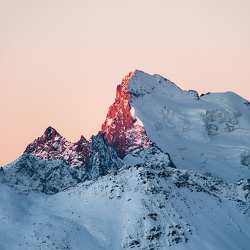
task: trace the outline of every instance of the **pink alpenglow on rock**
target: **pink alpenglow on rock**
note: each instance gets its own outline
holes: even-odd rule
[[[73,143],[68,141],[63,137],[52,127],[48,127],[42,136],[37,138],[34,142],[28,145],[24,153],[29,153],[35,155],[41,159],[48,160],[57,160],[62,159],[69,165],[75,167],[84,166],[91,155],[89,144],[87,140],[82,136],[78,142]]]
[[[117,152],[119,156],[123,158],[127,154],[135,150],[150,147],[153,143],[148,137],[142,123],[135,117],[134,110],[131,104],[131,94],[129,89],[130,81],[135,76],[137,71],[133,71],[123,78],[122,83],[117,86],[115,102],[110,106],[105,121],[102,125],[101,131],[98,133],[100,134],[104,133],[105,137],[109,143]]]

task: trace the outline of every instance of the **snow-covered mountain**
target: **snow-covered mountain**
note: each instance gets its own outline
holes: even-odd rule
[[[89,158],[91,157],[92,153],[90,150],[90,146],[88,141],[82,136],[78,142],[74,143],[69,142],[63,137],[52,127],[48,127],[42,136],[37,138],[34,142],[29,144],[26,149],[24,153],[35,155],[41,159],[48,160],[57,160],[62,159],[69,165],[74,167],[78,167],[85,166]]]
[[[0,240],[0,249],[148,249],[219,249],[248,249],[250,240],[250,212],[249,208],[250,194],[250,120],[250,105],[248,101],[231,92],[221,93],[209,93],[200,95],[195,91],[184,91],[168,80],[158,75],[153,76],[137,70],[128,74],[117,88],[115,101],[110,107],[105,120],[97,136],[92,136],[89,141],[83,137],[76,143],[69,142],[54,129],[49,126],[43,135],[30,144],[20,158],[0,170]],[[17,231],[13,241],[13,230]]]
[[[130,115],[134,122],[126,131],[127,138],[133,137],[138,131],[142,130],[140,138],[144,138],[145,133],[150,142],[154,142],[163,152],[169,153],[173,162],[178,168],[191,170],[203,173],[209,173],[226,181],[234,181],[241,178],[249,178],[250,156],[250,107],[248,102],[239,96],[231,92],[221,93],[210,93],[199,96],[196,91],[186,91],[182,90],[172,82],[158,75],[152,76],[138,70],[129,74],[118,88],[125,89],[128,94],[127,100],[123,102],[125,106],[128,101],[129,113],[127,110],[125,118]],[[120,131],[120,135],[124,133],[124,129],[116,126],[117,115],[113,115],[110,111],[107,118],[103,126],[103,131],[107,133],[106,138],[112,143],[114,139],[110,139],[110,130]],[[129,146],[127,150],[129,154]]]
[[[29,192],[22,185],[11,187],[0,183],[0,212],[1,216],[0,237],[0,249],[91,249],[95,250],[150,249],[193,249],[211,249],[222,250],[233,249],[237,250],[248,249],[250,238],[249,230],[250,220],[249,205],[250,181],[242,180],[232,184],[228,184],[218,179],[190,171],[171,168],[165,166],[145,163],[137,166],[126,166],[114,173],[110,173],[95,180],[82,182],[71,188],[53,195],[41,193]]]

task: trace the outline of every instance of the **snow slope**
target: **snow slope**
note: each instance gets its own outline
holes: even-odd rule
[[[225,250],[231,249],[238,250],[249,249],[250,236],[249,231],[250,218],[249,213],[250,183],[244,181],[231,185],[222,182],[214,178],[187,171],[149,164],[145,164],[134,167],[124,167],[115,173],[111,173],[94,181],[90,181],[78,184],[74,187],[54,195],[47,195],[43,193],[23,192],[22,185],[11,188],[2,184],[0,190],[0,249],[93,249],[97,250],[142,249],[176,249],[180,250],[184,249]]]
[[[202,173],[209,173],[222,179],[229,182],[237,180],[241,178],[250,178],[250,107],[248,102],[239,96],[231,92],[221,93],[210,93],[199,96],[196,91],[186,91],[182,90],[172,82],[158,75],[152,76],[137,70],[129,81],[128,89],[131,97],[131,101],[130,105],[135,117],[141,121],[149,139],[155,143],[163,151],[169,153],[174,163],[178,168],[192,170]]]

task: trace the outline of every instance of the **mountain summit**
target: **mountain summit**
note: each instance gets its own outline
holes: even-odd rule
[[[97,136],[103,136],[109,146],[115,151],[125,164],[131,165],[148,161],[168,162],[171,166],[194,171],[204,174],[210,174],[228,182],[235,181],[241,178],[250,177],[250,149],[249,145],[250,137],[246,131],[250,131],[249,102],[232,92],[220,93],[209,93],[200,95],[194,90],[184,91],[172,82],[159,75],[150,75],[139,70],[135,70],[124,77],[121,83],[117,87],[114,103],[110,106],[106,118]],[[63,159],[69,166],[83,168],[89,166],[97,152],[93,148],[92,138],[89,142],[83,137],[76,143],[69,142],[52,127],[48,127],[43,135],[28,146],[24,153],[31,154],[45,160],[56,160]]]
[[[137,71],[131,72],[123,79],[121,84],[117,86],[115,102],[111,105],[108,111],[105,122],[102,125],[102,130],[98,133],[104,133],[105,138],[107,139],[110,145],[116,149],[119,155],[123,158],[126,154],[138,149],[151,146],[153,143],[147,136],[143,125],[140,121],[136,116],[133,108],[131,105],[131,100],[132,96],[129,88],[131,79],[135,77],[137,73]]]
[[[69,142],[52,127],[48,127],[42,136],[34,140],[17,160],[0,169],[0,234],[2,238],[0,242],[0,249],[77,249],[120,250],[136,249],[141,250],[189,249],[196,250],[204,249],[237,250],[248,249],[250,240],[250,133],[250,107],[249,102],[232,92],[199,94],[193,90],[186,91],[160,75],[152,75],[136,70],[128,74],[117,87],[114,103],[110,107],[99,132],[88,140],[82,136],[78,142]],[[13,230],[19,233],[11,237]]]
[[[119,155],[123,157],[129,154],[134,148],[147,147],[153,144],[157,146],[162,152],[169,153],[174,164],[180,168],[211,174],[227,181],[234,181],[240,178],[249,177],[250,155],[249,147],[250,135],[245,131],[250,131],[250,125],[249,106],[247,101],[234,93],[230,92],[220,93],[209,93],[200,95],[194,90],[184,91],[172,82],[159,75],[150,75],[141,71],[137,70],[128,74],[117,88],[117,92],[115,102],[110,108],[106,119],[102,127],[102,131],[110,144],[117,150]]]
[[[76,167],[85,166],[88,160],[91,156],[90,147],[88,142],[82,135],[78,142],[74,143],[69,142],[63,137],[53,128],[49,126],[41,137],[39,137],[32,143],[28,145],[24,153],[35,155],[41,159],[48,160],[56,160],[63,159],[68,165]]]

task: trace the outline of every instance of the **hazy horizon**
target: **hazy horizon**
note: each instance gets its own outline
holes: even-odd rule
[[[1,107],[0,144],[0,167],[20,157],[28,144],[41,135],[48,126],[52,126],[69,141],[78,141],[81,135],[87,138],[99,131],[107,113],[109,106],[114,102],[116,87],[127,73],[136,69],[152,74],[159,74],[167,78],[185,90],[194,89],[200,93],[233,91],[250,101],[249,85],[250,45],[250,2],[246,0],[237,1],[208,0],[200,1],[196,0],[184,1],[158,0],[153,2],[148,0],[118,2],[113,0],[103,1],[60,0],[48,1],[19,0],[8,1],[0,0],[0,78],[1,94],[0,103]]]

